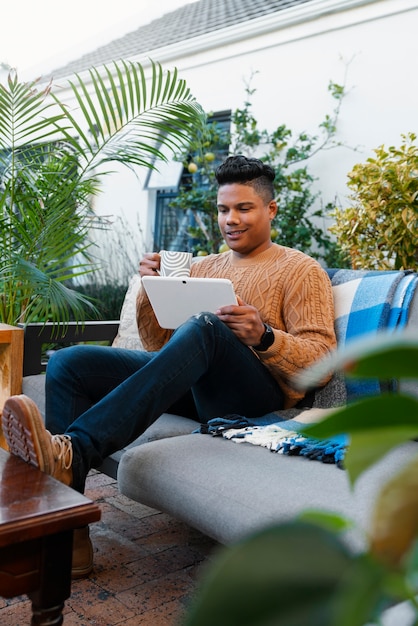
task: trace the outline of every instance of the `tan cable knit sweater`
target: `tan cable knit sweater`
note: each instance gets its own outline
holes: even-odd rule
[[[254,306],[258,309],[263,320],[274,329],[275,341],[266,352],[256,353],[275,378],[286,395],[285,409],[293,406],[303,397],[303,393],[291,387],[292,376],[323,356],[336,346],[332,289],[329,278],[316,260],[296,250],[274,244],[254,258],[237,258],[230,252],[205,257],[192,265],[192,276],[229,278],[233,283],[235,291],[245,302]],[[141,288],[137,302],[137,322],[142,341],[147,350],[159,350],[173,333],[159,327],[145,292]]]

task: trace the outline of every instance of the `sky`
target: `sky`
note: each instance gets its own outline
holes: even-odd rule
[[[31,79],[42,73],[65,64],[92,50],[142,26],[167,13],[197,0],[71,0],[66,3],[58,3],[54,0],[9,0],[2,9],[0,32],[0,64],[5,63],[17,70],[20,79]]]

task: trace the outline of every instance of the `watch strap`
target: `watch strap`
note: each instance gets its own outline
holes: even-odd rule
[[[273,330],[268,324],[264,323],[265,331],[262,336],[260,343],[253,347],[254,350],[262,352],[268,350],[274,342],[274,338],[275,339]]]

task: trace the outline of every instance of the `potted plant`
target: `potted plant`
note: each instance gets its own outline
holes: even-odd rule
[[[182,148],[189,136],[191,129],[203,124],[204,114],[184,81],[178,77],[177,71],[165,72],[159,64],[151,62],[149,81],[140,63],[121,61],[99,69],[91,68],[86,79],[76,75],[70,83],[70,92],[78,107],[71,109],[50,84],[43,86],[37,81],[21,83],[15,71],[10,72],[6,83],[0,85],[0,322],[12,324],[38,321],[66,322],[70,319],[83,320],[86,315],[86,305],[93,308],[88,298],[72,288],[71,279],[93,270],[89,230],[98,223],[91,206],[91,198],[99,192],[101,178],[111,173],[107,166],[115,161],[125,165],[152,168],[156,159],[166,160],[167,147],[174,152]]]

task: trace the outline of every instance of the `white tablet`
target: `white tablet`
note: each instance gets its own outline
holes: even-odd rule
[[[193,315],[205,311],[214,312],[222,306],[238,303],[230,279],[216,278],[144,276],[142,282],[152,306],[158,322],[161,327],[167,329],[175,329]]]

